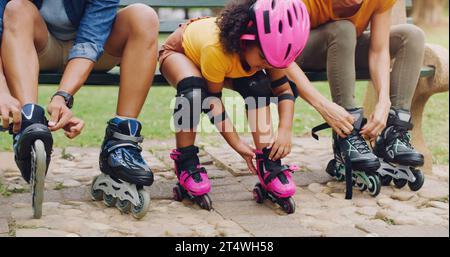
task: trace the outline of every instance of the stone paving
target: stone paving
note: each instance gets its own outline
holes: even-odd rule
[[[418,192],[412,192],[407,188],[399,190],[392,187],[383,187],[380,195],[375,198],[354,189],[354,199],[350,201],[344,199],[345,184],[334,181],[323,171],[332,155],[330,139],[324,138],[318,142],[308,138],[295,138],[292,153],[284,162],[299,165],[302,170],[293,175],[299,189],[294,197],[298,208],[294,214],[288,216],[276,205],[268,201],[261,205],[254,202],[251,192],[257,178],[250,174],[244,162],[219,137],[201,138],[198,144],[202,148],[200,159],[207,170],[213,186],[210,196],[213,202],[214,211],[206,211],[186,200],[180,203],[172,200],[172,187],[176,182],[168,152],[174,144],[174,140],[144,142],[144,156],[155,173],[155,183],[148,189],[152,199],[149,212],[140,222],[127,215],[121,214],[118,209],[105,207],[103,203],[90,201],[89,186],[94,176],[98,175],[98,148],[79,148],[55,149],[46,182],[45,200],[42,219],[32,219],[31,200],[29,186],[22,180],[13,160],[13,154],[9,152],[0,152],[0,236],[198,236],[390,236],[449,236],[449,166],[434,166],[432,174],[427,174],[424,187]]]

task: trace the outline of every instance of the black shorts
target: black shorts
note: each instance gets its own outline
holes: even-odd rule
[[[246,108],[250,109],[266,107],[272,103],[275,96],[273,93],[271,86],[271,81],[267,74],[262,71],[260,71],[253,75],[254,76],[232,79],[232,89],[240,94],[244,99],[246,103]],[[296,99],[299,94],[295,83],[289,81],[292,90]]]

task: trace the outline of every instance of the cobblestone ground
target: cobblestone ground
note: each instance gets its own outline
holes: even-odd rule
[[[152,198],[149,213],[141,221],[136,221],[129,215],[123,215],[115,208],[107,208],[100,202],[90,201],[89,186],[94,176],[98,175],[98,148],[79,148],[55,149],[46,182],[45,200],[42,220],[32,219],[31,200],[29,186],[23,182],[13,160],[12,153],[0,152],[0,236],[186,236],[449,236],[449,166],[435,166],[432,174],[427,174],[424,187],[417,193],[406,188],[399,190],[392,187],[383,187],[380,195],[375,198],[355,190],[353,201],[344,200],[344,184],[332,180],[324,171],[331,156],[330,139],[323,139],[319,142],[306,138],[294,139],[292,154],[284,162],[299,165],[302,171],[293,174],[298,187],[295,199],[297,206],[296,214],[287,215],[276,205],[268,201],[261,205],[254,202],[251,191],[257,179],[249,173],[244,162],[219,137],[200,139],[201,160],[212,180],[213,188],[210,194],[214,209],[210,212],[201,209],[189,201],[177,202],[172,200],[172,188],[176,181],[168,151],[174,145],[174,141],[145,141],[144,146],[144,156],[155,173],[155,183],[148,190]]]

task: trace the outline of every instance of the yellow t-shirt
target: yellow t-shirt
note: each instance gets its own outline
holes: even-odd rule
[[[216,18],[204,18],[190,23],[186,28],[184,32],[182,45],[186,55],[200,69],[202,74],[205,79],[213,83],[219,83],[223,82],[225,78],[238,78],[252,76],[258,71],[256,70],[245,71],[241,64],[239,55],[226,53],[219,41],[219,29],[216,23]]]
[[[308,9],[310,15],[311,23],[311,27],[315,28],[321,25],[332,21],[343,20],[349,20],[356,26],[358,38],[366,30],[370,22],[372,15],[378,13],[382,13],[393,7],[397,0],[364,0],[360,8],[356,14],[351,17],[344,18],[336,17],[333,11],[332,4],[333,0],[303,0]]]

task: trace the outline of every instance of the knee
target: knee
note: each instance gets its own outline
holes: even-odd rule
[[[403,45],[412,51],[418,51],[423,52],[423,51],[425,44],[425,35],[423,31],[423,30],[416,26],[409,24],[401,24],[403,25],[398,25],[395,29],[396,32],[403,41]]]
[[[353,23],[349,21],[345,20],[340,20],[342,21],[337,21],[333,22],[328,25],[328,40],[329,44],[334,44],[339,47],[340,50],[345,50],[347,49],[352,51],[356,48],[357,36],[356,29]]]
[[[177,86],[177,92],[175,105],[174,112],[174,121],[176,129],[182,130],[195,128],[199,123],[201,114],[204,108],[203,103],[207,96],[206,81],[202,78],[193,76],[184,79],[179,82]]]
[[[14,1],[9,1],[5,7],[3,21],[5,30],[13,31],[17,31],[25,26],[30,27],[34,19],[34,15],[36,15],[36,8],[31,1],[25,0],[16,0]]]
[[[159,21],[158,16],[154,9],[147,5],[143,4],[133,4],[123,9],[127,14],[130,32],[134,36],[141,38],[139,39],[149,40],[156,43],[158,37],[159,31]]]

